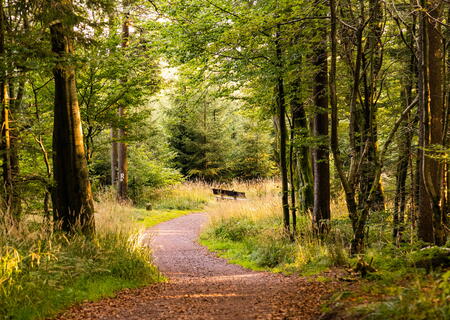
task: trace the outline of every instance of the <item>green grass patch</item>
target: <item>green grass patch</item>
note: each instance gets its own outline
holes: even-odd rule
[[[160,223],[174,219],[191,213],[196,212],[191,210],[154,210],[148,211],[144,209],[133,209],[133,215],[134,219],[142,225],[148,228],[156,225]]]
[[[295,261],[295,245],[277,232],[279,221],[272,219],[256,221],[250,219],[233,217],[229,219],[223,219],[209,226],[202,234],[200,238],[200,243],[216,253],[220,256],[227,259],[231,263],[238,264],[242,266],[253,270],[290,273],[293,272],[293,265]]]
[[[250,248],[245,244],[241,242],[237,242],[224,240],[212,240],[205,237],[201,237],[199,241],[201,245],[205,246],[211,251],[215,252],[220,257],[227,259],[229,263],[240,265],[246,268],[257,271],[264,271],[269,269],[266,267],[260,266],[257,262],[252,260],[250,256],[252,252]]]
[[[33,303],[29,303],[11,308],[4,319],[42,319],[57,315],[58,312],[78,302],[89,301],[95,301],[107,297],[113,297],[115,293],[125,288],[139,288],[147,283],[136,280],[129,280],[113,277],[115,276],[104,275],[106,276],[96,276],[92,278],[79,278],[76,282],[69,284],[60,290],[50,290],[45,293],[43,290],[39,295],[40,299],[34,299]]]
[[[292,243],[282,235],[282,224],[280,219],[270,215],[253,217],[251,208],[241,214],[219,215],[202,233],[200,243],[233,263],[238,264],[250,269],[306,275],[315,275],[327,270],[331,267],[340,266],[350,270],[362,259],[376,269],[375,273],[370,271],[353,294],[343,294],[331,299],[327,308],[332,310],[334,306],[347,306],[344,310],[350,319],[397,320],[410,319],[419,320],[450,320],[450,271],[448,271],[450,258],[450,249],[437,247],[423,248],[423,244],[417,242],[413,245],[404,242],[398,247],[392,244],[389,225],[388,214],[373,217],[369,224],[369,244],[364,255],[351,258],[348,254],[352,235],[350,222],[347,216],[331,221],[329,233],[325,239],[319,240],[313,235],[308,217],[300,216],[298,222],[299,237],[296,242]],[[347,277],[357,281],[359,274],[349,274]],[[405,232],[405,239],[411,236]],[[319,277],[319,281],[328,281]]]
[[[331,266],[347,264],[347,257],[343,247],[338,245],[339,241],[330,241],[328,245],[308,236],[307,240],[299,239],[295,242],[291,242],[287,237],[283,236],[281,219],[269,216],[261,219],[253,220],[245,216],[239,217],[233,216],[228,218],[222,218],[213,222],[201,235],[200,243],[233,263],[238,264],[250,269],[284,273],[288,274],[295,273],[306,275],[314,275],[326,270]],[[299,226],[303,225],[301,220]]]
[[[119,290],[125,288],[133,288],[163,280],[156,268],[150,264],[148,250],[137,245],[134,239],[128,235],[119,233],[113,234],[98,234],[94,240],[88,240],[82,237],[67,238],[63,235],[51,235],[35,240],[15,242],[10,240],[1,246],[0,287],[0,314],[2,319],[39,319],[55,315],[63,309],[75,303],[87,300],[96,300],[106,296],[111,296]]]

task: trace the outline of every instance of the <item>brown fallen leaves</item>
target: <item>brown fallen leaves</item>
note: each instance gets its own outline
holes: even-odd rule
[[[338,281],[321,282],[301,277],[250,271],[235,265],[228,264],[225,260],[218,258],[196,243],[196,240],[200,226],[207,218],[206,214],[196,213],[163,223],[149,231],[153,233],[151,245],[154,250],[155,263],[171,280],[166,283],[159,283],[140,289],[121,291],[116,297],[75,306],[57,318],[61,320],[102,319],[125,319],[129,320],[156,319],[205,320],[218,319],[318,319],[321,313],[320,307],[326,297],[333,293],[338,286]]]

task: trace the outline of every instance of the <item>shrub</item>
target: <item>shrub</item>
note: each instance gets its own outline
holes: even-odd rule
[[[245,218],[240,219],[235,217],[228,219],[224,219],[217,223],[216,224],[213,230],[214,236],[220,239],[226,240],[237,241],[241,241],[256,234],[258,231],[254,222],[250,220]]]

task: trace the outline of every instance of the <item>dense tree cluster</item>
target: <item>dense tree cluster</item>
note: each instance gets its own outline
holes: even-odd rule
[[[3,222],[20,218],[24,205],[48,212],[52,207],[55,224],[65,231],[80,230],[88,235],[94,231],[91,185],[115,185],[118,200],[141,198],[143,187],[157,187],[187,178],[218,182],[234,178],[252,179],[280,174],[284,230],[293,240],[296,236],[296,215],[311,212],[314,228],[318,236],[328,233],[330,217],[330,203],[333,196],[344,195],[353,231],[352,254],[364,251],[367,222],[371,215],[392,210],[394,242],[401,243],[407,223],[417,231],[418,239],[442,246],[447,240],[449,204],[449,76],[450,72],[449,23],[450,8],[448,0],[407,1],[351,0],[279,1],[194,0],[144,1],[1,0],[0,31],[3,178],[2,199]],[[176,75],[161,76],[168,63]],[[44,197],[42,210],[34,204]]]
[[[448,72],[448,20],[449,10],[448,1],[339,1],[200,1],[163,1],[155,5],[161,15],[169,19],[168,25],[174,58],[184,64],[191,64],[213,72],[212,83],[232,83],[235,90],[245,95],[248,104],[272,115],[278,139],[276,148],[281,179],[284,223],[287,234],[294,231],[296,209],[313,211],[313,222],[319,234],[326,233],[330,214],[330,176],[340,181],[353,229],[352,253],[363,251],[366,225],[370,215],[385,211],[387,203],[393,198],[394,239],[401,242],[406,220],[417,228],[419,239],[441,245],[445,243],[447,231],[448,197],[448,116],[449,101]],[[396,176],[396,183],[382,181],[381,176]],[[395,192],[385,192],[386,186],[395,188]]]

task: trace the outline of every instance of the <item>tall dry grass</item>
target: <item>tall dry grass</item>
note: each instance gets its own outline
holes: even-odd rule
[[[125,287],[133,287],[160,280],[159,272],[151,264],[149,250],[141,245],[141,239],[138,225],[130,219],[130,207],[118,205],[110,195],[104,194],[96,205],[96,236],[92,239],[87,239],[81,235],[67,236],[61,233],[54,233],[48,221],[38,216],[26,216],[21,223],[0,233],[0,319],[29,319],[42,318],[53,315],[70,304],[87,299],[97,299]]]
[[[313,232],[310,214],[297,214],[297,240],[293,243],[285,236],[283,230],[279,182],[272,180],[264,180],[252,183],[235,182],[229,186],[233,189],[246,192],[248,199],[242,201],[222,200],[209,203],[206,209],[210,217],[210,224],[203,233],[203,237],[209,243],[229,241],[230,251],[238,252],[236,254],[247,257],[243,259],[254,259],[261,266],[275,267],[285,271],[300,270],[308,271],[313,269],[320,271],[330,266],[346,264],[347,258],[345,236],[342,232],[340,227],[332,223],[330,232],[327,239],[318,239]],[[337,199],[331,203],[334,221],[345,220],[347,216],[347,211],[343,199]],[[238,247],[249,252],[246,254],[239,253]],[[233,241],[237,244],[231,249]]]

